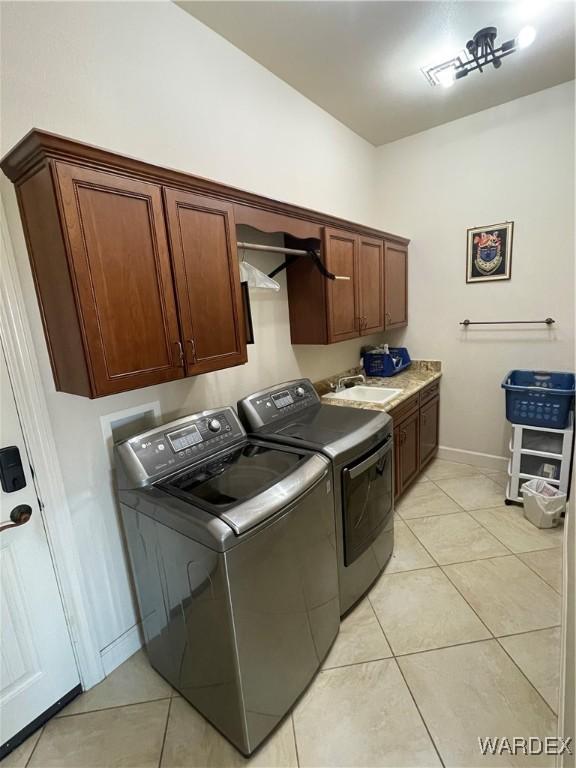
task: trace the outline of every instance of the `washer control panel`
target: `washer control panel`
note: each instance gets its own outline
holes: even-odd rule
[[[206,458],[233,443],[244,439],[245,432],[232,408],[228,408],[194,414],[133,437],[117,446],[117,452],[121,457],[127,473],[141,484],[177,470],[186,465]]]
[[[320,402],[319,397],[309,379],[303,379],[282,384],[254,394],[238,402],[238,412],[243,423],[248,430],[254,430],[298,412]]]

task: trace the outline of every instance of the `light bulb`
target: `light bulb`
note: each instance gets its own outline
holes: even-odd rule
[[[437,77],[439,84],[446,88],[450,87],[454,84],[455,80],[455,68],[451,66],[441,70],[437,73]]]
[[[532,26],[528,26],[521,29],[516,39],[517,45],[519,49],[523,49],[529,47],[534,41],[536,37],[536,31]]]

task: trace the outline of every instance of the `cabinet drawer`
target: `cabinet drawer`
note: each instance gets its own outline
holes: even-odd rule
[[[405,401],[401,403],[390,411],[389,414],[392,418],[395,425],[398,425],[402,420],[406,418],[419,408],[420,400],[420,396],[418,392]]]
[[[420,391],[420,404],[423,405],[429,401],[433,398],[439,395],[440,385],[439,379],[428,385]]]

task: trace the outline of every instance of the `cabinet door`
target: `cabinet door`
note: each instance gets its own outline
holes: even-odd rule
[[[402,492],[406,489],[409,484],[414,480],[419,473],[420,466],[419,461],[419,413],[417,410],[415,413],[404,420],[399,426],[399,444],[400,448],[399,455],[399,480]]]
[[[360,326],[362,335],[367,335],[384,330],[384,244],[382,240],[361,237],[359,241],[359,263],[358,267],[359,281]]]
[[[217,370],[246,362],[247,358],[242,309],[233,206],[225,202],[181,191],[165,188],[164,192],[181,326],[185,345],[186,371],[191,375]]]
[[[436,397],[420,408],[420,467],[422,467],[435,455],[438,445],[439,402],[439,397]]]
[[[400,469],[401,465],[401,432],[400,427],[395,427],[393,432],[394,446],[394,498],[395,500],[402,494],[401,473]]]
[[[324,255],[326,268],[335,275],[346,279],[326,280],[327,298],[327,312],[328,342],[335,342],[353,338],[359,336],[358,283],[358,237],[339,230],[325,228],[324,233]]]
[[[407,247],[386,242],[384,263],[385,263],[384,287],[385,295],[385,329],[407,326],[408,315],[407,310],[407,265],[408,260]]]
[[[55,170],[61,208],[65,223],[76,293],[92,388],[95,395],[105,395],[164,382],[183,376],[180,339],[160,188],[154,184],[64,163],[55,163]]]

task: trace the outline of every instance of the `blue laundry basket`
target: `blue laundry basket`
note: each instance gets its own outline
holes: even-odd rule
[[[573,407],[575,390],[575,374],[566,372],[551,372],[520,370],[511,370],[501,384],[506,392],[506,419],[515,424],[562,429],[568,427],[570,412]]]
[[[367,376],[376,377],[391,377],[411,366],[411,360],[407,348],[401,347],[399,348],[389,348],[389,354],[376,350],[368,351],[363,354],[363,366]]]

